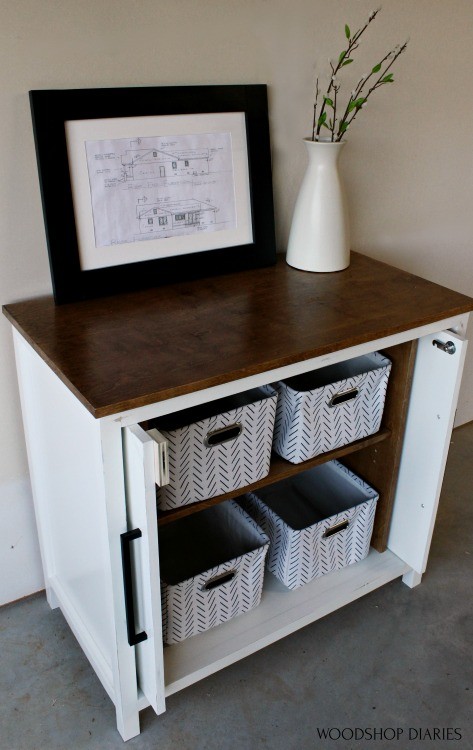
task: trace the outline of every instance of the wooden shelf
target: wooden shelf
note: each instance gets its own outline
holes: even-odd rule
[[[336,449],[299,464],[292,464],[276,454],[272,453],[270,471],[266,477],[252,484],[210,499],[183,506],[172,510],[158,512],[158,525],[164,525],[186,516],[205,509],[224,501],[258,489],[267,485],[277,482],[334,459],[338,459],[386,440],[391,437],[391,430],[384,428],[375,434]]]

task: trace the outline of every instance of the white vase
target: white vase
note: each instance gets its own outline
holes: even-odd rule
[[[309,162],[296,203],[290,234],[286,259],[288,264],[299,269],[314,272],[330,272],[342,270],[350,264],[349,224],[345,198],[338,170],[338,161],[344,142],[313,141],[305,139]]]

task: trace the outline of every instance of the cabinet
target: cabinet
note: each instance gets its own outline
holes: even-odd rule
[[[466,325],[472,299],[353,252],[351,266],[343,272],[322,275],[299,272],[280,261],[274,267],[57,307],[49,296],[3,307],[12,324],[29,462],[48,600],[52,608],[59,606],[116,708],[118,729],[125,740],[139,734],[139,711],[150,704],[158,714],[164,712],[166,697],[398,577],[411,587],[419,583],[426,567],[465,353]],[[380,491],[371,550],[366,560],[318,579],[296,591],[289,591],[268,575],[259,608],[177,645],[162,647],[158,548],[159,526],[196,509],[189,505],[158,516],[156,505],[154,443],[145,430],[150,419],[373,351],[384,351],[393,363],[382,427],[378,434],[296,466],[275,457],[268,477],[251,487],[274,481],[336,456]],[[136,622],[127,622],[122,563],[121,535],[137,528],[142,534],[129,544]],[[129,629],[144,634],[140,643],[129,645]]]

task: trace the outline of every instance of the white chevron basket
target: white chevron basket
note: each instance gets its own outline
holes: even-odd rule
[[[269,539],[243,509],[235,501],[228,501],[164,526],[160,530],[160,568],[164,642],[168,644],[176,643],[220,624],[257,606],[260,602],[263,584],[265,556],[268,550]]]
[[[320,576],[362,560],[368,554],[378,496],[375,490],[337,461],[331,461],[294,477],[246,495],[238,501],[268,536],[271,542],[265,567],[290,589],[295,589]]]
[[[168,444],[169,484],[158,489],[157,502],[159,510],[168,510],[217,496],[244,487],[265,477],[269,471],[277,396],[274,390],[269,389],[255,389],[156,420],[150,426],[157,428]]]
[[[377,432],[381,424],[391,363],[386,357],[376,352],[276,383],[270,387],[278,392],[273,448],[279,455],[293,463],[299,463]]]

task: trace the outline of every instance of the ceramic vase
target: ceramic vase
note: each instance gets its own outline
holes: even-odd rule
[[[286,259],[289,265],[302,270],[314,272],[332,272],[342,270],[349,265],[350,255],[349,224],[345,197],[339,174],[339,156],[346,142],[315,141],[304,139],[309,161],[296,203],[290,234]]]

